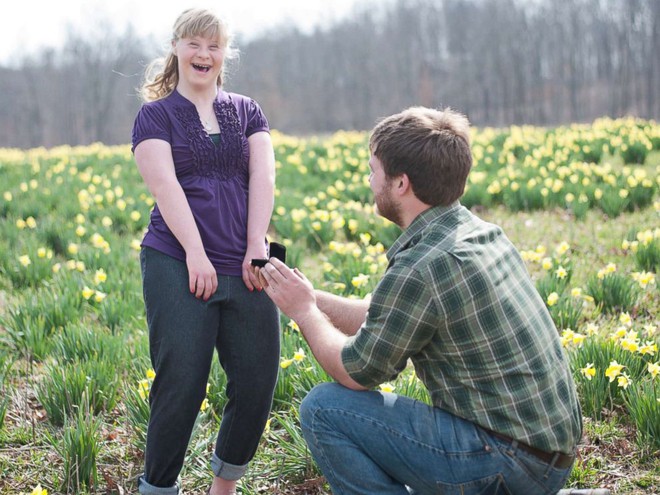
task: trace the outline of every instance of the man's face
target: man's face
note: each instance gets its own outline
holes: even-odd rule
[[[394,197],[392,191],[395,181],[391,178],[387,177],[385,173],[381,162],[376,156],[372,154],[369,161],[369,164],[371,172],[369,178],[370,186],[374,195],[375,209],[376,213],[398,225],[401,225],[401,207]]]

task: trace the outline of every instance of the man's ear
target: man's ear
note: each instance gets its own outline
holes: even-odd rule
[[[413,188],[412,187],[409,177],[405,173],[394,179],[395,189],[399,195],[403,195]]]

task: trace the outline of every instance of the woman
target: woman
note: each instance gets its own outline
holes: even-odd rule
[[[181,13],[174,26],[171,48],[161,69],[147,79],[141,91],[146,101],[136,117],[132,138],[134,155],[142,177],[156,201],[141,252],[144,297],[149,333],[151,361],[156,374],[150,393],[151,414],[147,434],[145,469],[138,486],[141,494],[178,494],[177,478],[182,467],[191,432],[205,394],[214,348],[226,373],[228,398],[211,464],[215,477],[209,492],[213,495],[236,494],[236,482],[245,472],[248,462],[253,458],[268,417],[277,376],[279,356],[279,319],[276,307],[265,294],[249,263],[252,258],[267,258],[266,234],[274,202],[274,155],[267,121],[257,103],[247,97],[221,90],[224,60],[232,54],[228,32],[223,22],[208,10],[192,9]]]

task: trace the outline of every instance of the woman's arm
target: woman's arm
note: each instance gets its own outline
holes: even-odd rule
[[[248,139],[250,153],[249,168],[248,221],[247,230],[247,249],[242,268],[243,281],[250,291],[263,288],[250,265],[251,258],[266,258],[265,240],[270,222],[274,204],[275,178],[275,162],[273,148],[269,132],[255,132]]]
[[[148,139],[138,144],[134,153],[138,168],[149,190],[157,202],[160,211],[167,225],[182,246],[186,253],[186,262],[189,274],[189,283],[190,291],[197,297],[206,300],[215,292],[218,283],[216,271],[207,256],[202,243],[201,237],[185,194],[176,177],[170,143],[157,139]]]

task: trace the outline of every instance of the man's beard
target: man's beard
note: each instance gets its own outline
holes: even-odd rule
[[[401,227],[402,225],[401,206],[393,200],[389,182],[384,189],[386,189],[377,194],[374,194],[374,202],[376,207],[375,209],[376,213]]]

